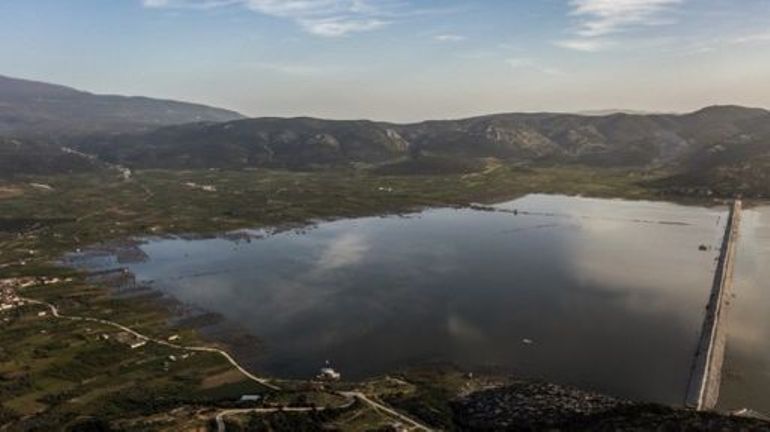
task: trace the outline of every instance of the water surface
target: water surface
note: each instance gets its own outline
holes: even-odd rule
[[[254,241],[161,239],[148,241],[141,247],[149,259],[129,266],[137,277],[181,301],[218,313],[248,330],[264,344],[261,356],[246,358],[252,368],[275,376],[308,378],[328,359],[348,378],[359,378],[431,362],[448,362],[470,370],[490,369],[523,377],[581,386],[627,397],[677,404],[682,402],[712,280],[726,210],[685,207],[666,203],[632,202],[534,195],[497,206],[498,211],[436,209],[405,217],[366,218],[323,223],[305,233],[285,232]],[[713,249],[699,252],[702,243]]]
[[[728,335],[722,385],[719,404],[720,408],[731,411],[746,408],[770,415],[770,206],[745,210],[742,214],[736,261],[733,290],[734,297],[727,314]]]

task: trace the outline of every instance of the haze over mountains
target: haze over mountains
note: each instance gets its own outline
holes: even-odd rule
[[[237,169],[256,167],[311,169],[334,167],[367,167],[385,172],[416,174],[462,172],[477,170],[484,158],[497,158],[505,161],[655,169],[670,171],[675,186],[713,189],[719,192],[724,188],[759,195],[767,192],[770,169],[770,111],[732,106],[714,106],[689,114],[633,114],[585,115],[548,113],[526,114],[499,114],[467,119],[401,124],[367,121],[337,121],[306,118],[269,118],[245,119],[238,113],[197,105],[151,99],[93,95],[63,87],[0,77],[0,138],[0,166],[6,174],[63,172],[94,167],[100,160],[133,168],[214,168]],[[84,156],[61,150],[63,146],[94,156],[85,163]]]
[[[166,125],[202,121],[226,121],[244,117],[236,112],[201,105],[140,97],[130,97],[110,95],[98,95],[73,89],[68,87],[6,77],[0,74],[0,135],[30,137],[40,137],[83,134],[99,132],[117,132],[138,131]]]

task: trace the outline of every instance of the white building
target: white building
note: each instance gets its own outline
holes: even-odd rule
[[[341,374],[332,368],[328,367],[323,367],[320,371],[319,375],[316,377],[320,380],[327,381],[337,381],[341,379]]]

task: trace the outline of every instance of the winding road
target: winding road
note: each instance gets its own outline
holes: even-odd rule
[[[260,384],[272,390],[281,390],[280,387],[270,383],[267,379],[258,377],[244,369],[230,354],[223,350],[217,348],[196,346],[184,346],[175,344],[159,339],[149,337],[121,324],[106,320],[87,317],[73,316],[69,316],[61,314],[55,305],[45,302],[33,299],[21,297],[21,300],[27,303],[41,305],[47,307],[51,312],[54,317],[74,321],[84,321],[97,323],[114,327],[131,334],[141,340],[154,343],[175,349],[196,352],[203,352],[216,353],[222,356],[234,367],[245,376],[251,380]]]
[[[147,336],[119,323],[102,319],[87,317],[62,315],[56,306],[50,303],[25,297],[19,299],[29,304],[41,305],[49,309],[55,318],[73,321],[93,322],[117,328],[131,334],[140,340],[154,343],[175,349],[196,352],[206,352],[219,354],[223,357],[234,367],[247,378],[271,390],[280,391],[281,388],[273,384],[267,379],[256,376],[245,369],[228,353],[221,349],[209,347],[177,345],[164,340],[154,338]],[[343,409],[351,406],[357,399],[376,410],[391,416],[409,425],[411,429],[429,432],[433,432],[433,429],[372,399],[360,392],[339,392],[338,394],[348,399],[348,403],[341,406],[309,407],[262,408],[240,409],[231,409],[220,412],[216,417],[217,428],[219,432],[225,432],[226,428],[224,418],[230,415],[257,413],[293,412],[298,413],[317,411],[322,411],[330,409]]]

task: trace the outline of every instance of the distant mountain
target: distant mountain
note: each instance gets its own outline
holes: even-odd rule
[[[151,99],[93,95],[64,87],[0,77],[0,137],[7,137],[0,144],[0,176],[31,173],[66,172],[118,165],[136,169],[149,168],[172,169],[209,168],[238,169],[256,167],[296,169],[320,169],[332,167],[367,167],[384,174],[432,174],[463,173],[481,170],[488,158],[518,162],[655,169],[672,175],[660,184],[670,192],[687,194],[736,193],[770,197],[770,111],[736,106],[713,106],[688,114],[630,114],[586,115],[553,113],[499,114],[466,119],[399,124],[363,120],[343,121],[308,118],[242,118],[239,114],[197,105]]]
[[[131,97],[108,95],[98,95],[62,86],[0,76],[0,136],[25,137],[57,137],[99,133],[132,132],[144,131],[163,126],[195,122],[222,122],[240,119],[244,117],[236,112],[201,105],[140,97]]]
[[[268,118],[240,120],[216,124],[190,124],[162,128],[146,133],[132,133],[91,138],[80,142],[80,147],[112,162],[138,167],[171,168],[211,167],[236,168],[264,166],[294,168],[356,164],[379,164],[404,158],[413,158],[427,155],[466,159],[493,157],[506,160],[563,163],[579,163],[598,166],[664,166],[693,164],[703,159],[706,151],[716,145],[732,146],[737,143],[750,142],[762,149],[770,133],[770,112],[758,109],[724,106],[709,108],[687,115],[633,115],[585,116],[569,114],[501,114],[461,120],[435,121],[403,125],[365,121],[335,121],[304,118],[286,119]]]
[[[306,118],[264,118],[170,126],[147,132],[88,137],[77,142],[78,148],[107,162],[137,168],[218,168],[237,169],[251,167],[306,169],[346,166],[369,167],[386,174],[432,174],[468,172],[481,169],[485,158],[495,158],[505,161],[653,169],[671,173],[670,182],[660,184],[672,193],[695,194],[720,194],[743,193],[759,196],[770,195],[770,116],[767,110],[734,106],[713,106],[688,114],[654,114],[638,115],[618,113],[602,116],[545,113],[501,114],[459,120],[431,121],[413,124],[397,124],[367,121],[337,121]]]
[[[94,137],[81,142],[80,148],[112,162],[134,167],[175,168],[205,168],[209,167],[230,168],[260,167],[304,168],[347,164],[357,162],[375,163],[389,161],[407,154],[409,144],[401,137],[395,127],[368,121],[332,121],[307,118],[286,119],[274,118],[261,118],[214,124],[204,123],[165,127],[148,133],[130,134],[102,137]]]
[[[644,111],[646,110],[620,109],[600,109],[596,110],[589,110],[577,112],[575,113],[579,115],[592,116],[606,116],[616,114],[643,115],[666,114],[672,114],[672,112]]]

